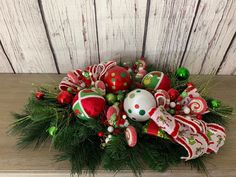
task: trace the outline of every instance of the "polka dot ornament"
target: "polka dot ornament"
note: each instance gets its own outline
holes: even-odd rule
[[[149,92],[143,89],[136,89],[128,93],[124,101],[124,109],[130,119],[140,122],[142,122],[148,120],[149,118],[148,112],[151,108],[156,106],[156,102],[154,96]]]
[[[104,109],[105,103],[105,99],[100,95],[96,92],[90,89],[83,89],[74,97],[73,104],[72,108],[74,112],[77,116],[78,117],[85,120],[92,118],[96,118]]]
[[[106,86],[107,87],[109,92],[116,93],[119,91],[124,91],[128,89],[131,83],[131,77],[129,73],[125,68],[119,66],[115,66],[113,67],[107,71],[104,77],[104,81]]]

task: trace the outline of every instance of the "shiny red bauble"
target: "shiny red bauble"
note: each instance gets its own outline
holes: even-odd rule
[[[100,137],[103,137],[104,135],[104,133],[100,131],[101,132],[99,132],[96,134]]]
[[[62,91],[58,94],[57,99],[58,103],[62,104],[62,105],[66,104],[70,104],[71,103],[73,99],[73,95],[71,94],[67,91]]]
[[[168,95],[169,93],[170,99],[171,101],[175,101],[178,97],[180,95],[178,91],[176,89],[172,88],[168,90]]]
[[[125,68],[119,66],[115,66],[113,67],[107,71],[104,77],[104,82],[109,92],[116,93],[119,91],[124,91],[128,89],[131,83],[131,77],[129,73]]]
[[[40,100],[44,97],[44,93],[43,93],[39,91],[38,91],[34,93],[36,94],[35,95],[36,99]]]
[[[187,82],[186,85],[188,88],[194,88],[195,87],[193,83],[191,82]]]

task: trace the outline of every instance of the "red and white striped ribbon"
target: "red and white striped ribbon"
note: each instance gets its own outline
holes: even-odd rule
[[[87,85],[84,79],[83,79],[84,77],[82,73],[83,73],[83,71],[79,69],[77,69],[72,72],[68,72],[66,77],[63,78],[59,85],[59,89],[64,91],[70,88],[75,91],[77,90],[77,87],[84,88],[87,86]],[[90,74],[91,80],[94,82],[101,79],[108,70],[112,67],[116,65],[116,62],[112,61],[108,61],[110,62],[102,63],[101,63],[97,65],[88,66],[85,71],[88,71]]]
[[[217,124],[211,123],[207,123],[201,120],[198,120],[190,116],[175,115],[174,117],[169,114],[161,105],[157,108],[153,108],[149,111],[149,115],[152,120],[163,130],[167,133],[172,136],[173,140],[175,141],[184,147],[188,153],[188,156],[184,157],[180,157],[183,159],[188,160],[196,158],[206,153],[215,152],[215,153],[224,145],[225,137],[226,137],[225,133],[225,129],[221,126]]]

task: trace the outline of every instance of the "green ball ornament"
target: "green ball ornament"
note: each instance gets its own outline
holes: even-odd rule
[[[211,99],[210,106],[213,110],[214,109],[219,108],[221,106],[221,102],[219,100],[213,99],[212,101]]]
[[[52,126],[48,128],[48,132],[51,136],[55,136],[58,129],[56,128],[58,127]]]
[[[186,80],[189,78],[190,74],[187,68],[183,67],[181,67],[177,69],[175,73],[175,75],[178,80],[183,80],[181,81]]]
[[[112,93],[107,93],[109,94],[106,94],[105,98],[106,96],[106,100],[109,105],[113,105],[117,100],[117,96],[116,95]]]

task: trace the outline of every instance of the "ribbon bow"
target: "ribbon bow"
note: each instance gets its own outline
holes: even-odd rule
[[[188,160],[196,158],[206,153],[214,152],[217,153],[219,148],[223,146],[226,138],[225,129],[221,126],[217,124],[213,123],[207,123],[202,120],[197,120],[195,114],[203,114],[208,112],[207,106],[205,100],[198,94],[196,89],[191,89],[185,90],[188,94],[186,98],[182,101],[182,105],[187,105],[191,108],[191,113],[187,115],[177,115],[173,116],[166,111],[166,104],[158,105],[158,107],[155,107],[150,110],[149,113],[150,118],[164,131],[170,135],[174,141],[181,145],[187,150],[188,156],[180,158],[183,159]],[[160,102],[160,98],[165,100],[164,94],[159,97],[160,91],[155,94],[155,98]],[[167,103],[168,101],[163,100],[162,103]],[[168,96],[166,99],[169,99]]]
[[[109,62],[97,64],[90,66],[87,67],[84,71],[79,69],[72,72],[68,72],[66,77],[63,78],[59,85],[59,89],[62,90],[66,91],[69,87],[70,88],[74,91],[78,90],[77,89],[77,87],[83,88],[88,87],[94,82],[101,79],[107,71],[108,70],[112,67],[116,65],[116,62],[112,61],[109,61]],[[83,73],[86,72],[88,75],[88,77],[86,78]]]

